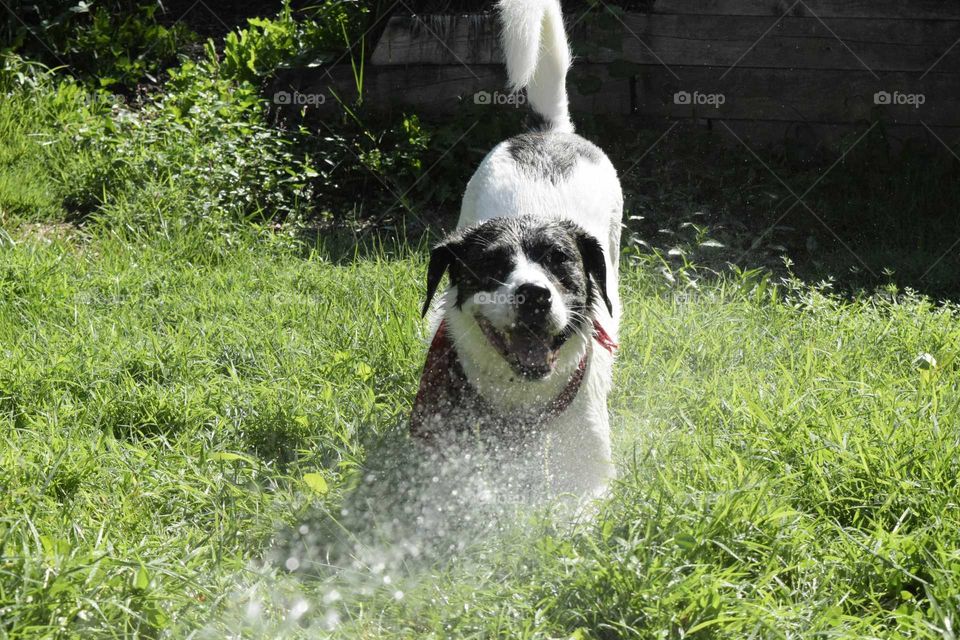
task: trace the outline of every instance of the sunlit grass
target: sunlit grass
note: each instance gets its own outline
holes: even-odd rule
[[[345,251],[342,243],[303,247],[287,226],[261,228],[245,220],[271,217],[255,208],[290,195],[264,188],[257,171],[241,176],[232,165],[254,162],[262,150],[231,137],[232,154],[219,155],[220,138],[198,125],[192,138],[132,120],[119,137],[130,153],[83,155],[76,127],[93,126],[68,90],[61,100],[0,100],[0,638],[231,637],[351,637],[734,638],[954,638],[960,609],[958,310],[893,288],[854,297],[758,271],[706,276],[693,263],[627,251],[621,273],[625,309],[611,405],[620,478],[592,516],[575,525],[537,513],[466,512],[499,532],[453,539],[453,549],[384,567],[354,562],[344,547],[367,536],[342,509],[361,501],[376,516],[397,506],[391,494],[418,491],[403,429],[424,357],[420,307],[426,246],[401,243]],[[334,565],[312,573],[282,554],[305,526],[313,556]],[[433,526],[376,540],[386,556]],[[215,175],[204,172],[208,158],[220,159]],[[240,214],[229,206],[249,196]]]
[[[36,625],[71,626],[85,621],[102,630],[164,628],[184,611],[219,597],[218,585],[228,569],[239,569],[257,550],[278,522],[295,519],[306,498],[299,494],[301,474],[320,471],[331,485],[358,460],[363,432],[397,419],[409,404],[407,393],[415,381],[420,354],[415,321],[415,262],[367,261],[336,267],[317,255],[307,258],[249,243],[215,265],[174,256],[165,248],[106,241],[42,243],[26,238],[0,249],[0,459],[0,533],[4,557],[0,581],[3,626],[9,633]]]
[[[958,394],[956,364],[960,327],[955,311],[903,295],[844,302],[795,282],[774,289],[750,273],[686,293],[659,289],[642,268],[624,272],[625,319],[613,403],[622,477],[597,517],[574,532],[503,543],[487,564],[455,574],[361,620],[358,627],[392,633],[403,629],[461,636],[558,637],[953,637],[960,582],[957,469]]]
[[[960,590],[957,508],[957,354],[960,332],[955,310],[897,294],[846,303],[798,283],[774,286],[755,273],[684,291],[667,289],[642,263],[624,268],[625,316],[612,406],[622,476],[596,518],[581,527],[509,537],[477,547],[485,562],[460,558],[415,569],[401,601],[370,596],[343,606],[344,632],[524,636],[794,636],[893,637],[899,634],[948,637]],[[251,232],[215,262],[174,256],[163,242],[136,245],[109,238],[70,238],[47,243],[23,236],[0,251],[0,389],[3,630],[15,638],[70,629],[87,637],[172,633],[217,624],[216,612],[231,610],[233,590],[249,579],[245,569],[270,549],[270,537],[317,506],[337,504],[341,479],[363,461],[363,436],[393,429],[409,407],[422,357],[417,314],[422,254],[388,260],[375,253],[336,264],[320,250],[304,256],[278,241],[257,240]],[[315,632],[329,608],[320,605],[330,583],[305,581],[296,588],[312,607],[301,621]],[[320,472],[332,493],[319,497],[302,477]],[[928,352],[937,365],[916,358]]]

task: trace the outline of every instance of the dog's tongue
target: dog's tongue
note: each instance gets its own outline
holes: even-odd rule
[[[536,375],[544,376],[551,372],[556,362],[556,354],[550,347],[549,341],[523,331],[517,331],[510,338],[509,350],[516,358],[521,367]]]

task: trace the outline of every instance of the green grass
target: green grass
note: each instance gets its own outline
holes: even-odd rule
[[[629,248],[622,267],[622,344],[611,405],[620,478],[592,518],[570,525],[562,515],[469,502],[418,528],[394,519],[410,493],[433,490],[431,462],[414,465],[403,430],[425,351],[419,314],[426,244],[393,242],[347,250],[331,238],[306,248],[289,229],[255,225],[273,203],[295,212],[297,191],[271,180],[284,158],[259,151],[282,147],[272,132],[244,119],[249,133],[231,137],[231,118],[252,118],[247,107],[218,115],[228,99],[181,121],[159,106],[120,123],[79,108],[70,88],[59,102],[44,88],[4,88],[0,128],[0,638],[445,637],[616,638],[955,638],[960,610],[960,389],[960,319],[957,308],[890,287],[850,297],[764,271],[727,271],[711,276],[687,263],[663,276],[670,259]],[[248,150],[241,137],[255,132],[268,142]]]
[[[343,634],[525,636],[746,637],[946,637],[960,605],[957,362],[960,332],[956,311],[903,295],[844,302],[797,283],[776,288],[756,274],[727,278],[696,291],[667,290],[642,264],[624,267],[625,317],[612,407],[622,476],[594,523],[564,530],[540,525],[481,543],[454,560],[408,566],[396,579],[405,596],[398,602],[380,592],[349,598],[342,612]],[[271,537],[341,499],[342,481],[364,460],[363,437],[390,430],[408,410],[423,352],[417,313],[422,254],[388,258],[384,253],[333,262],[320,249],[306,256],[250,233],[222,252],[185,253],[191,238],[134,244],[107,236],[42,242],[27,236],[0,251],[0,434],[1,629],[9,638],[81,633],[85,637],[184,635],[192,628],[236,625],[236,585],[291,589],[291,578],[270,581],[249,568],[271,548]],[[312,606],[300,621],[308,630],[323,624],[330,581],[305,579],[294,587]],[[332,492],[320,497],[303,481],[306,473],[320,473]],[[936,357],[937,367],[925,370],[914,359],[924,352]],[[282,619],[285,600],[263,614]]]
[[[397,418],[408,404],[403,396],[415,381],[419,349],[409,310],[415,307],[414,263],[373,261],[337,267],[319,257],[301,258],[249,242],[221,257],[177,255],[183,248],[159,242],[147,247],[108,240],[39,242],[28,238],[0,250],[0,438],[0,514],[2,627],[14,636],[51,625],[72,625],[88,615],[90,626],[119,633],[165,626],[204,599],[217,599],[217,585],[269,536],[275,520],[290,520],[302,507],[300,476],[319,470],[332,485],[357,462],[362,431]],[[137,586],[141,567],[150,578],[149,586]]]

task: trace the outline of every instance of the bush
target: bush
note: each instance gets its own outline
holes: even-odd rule
[[[220,51],[209,41],[203,54],[166,70],[163,92],[139,92],[135,100],[114,93],[117,82],[130,82],[151,69],[145,61],[149,43],[136,53],[122,54],[122,42],[112,44],[105,34],[122,22],[131,41],[146,33],[162,38],[158,51],[171,51],[176,39],[167,31],[152,28],[155,6],[141,5],[125,18],[109,18],[84,4],[83,18],[63,17],[44,23],[68,51],[95,51],[89,70],[117,72],[101,82],[70,78],[18,57],[9,57],[0,84],[9,99],[0,108],[0,116],[18,135],[7,141],[10,158],[33,157],[39,178],[28,181],[11,175],[24,170],[21,160],[0,183],[0,203],[20,218],[100,223],[119,229],[170,229],[204,220],[231,225],[238,221],[283,222],[318,216],[326,223],[365,223],[386,213],[399,218],[417,202],[445,200],[450,194],[420,180],[428,158],[439,157],[446,149],[434,153],[432,136],[415,115],[386,120],[369,116],[360,103],[344,105],[337,117],[327,119],[318,136],[301,125],[280,124],[261,93],[268,77],[279,68],[328,60],[366,29],[370,10],[355,4],[329,1],[296,16],[288,2],[275,19],[250,19],[248,27],[227,36]],[[361,87],[364,46],[360,45],[353,61]],[[55,2],[36,8],[51,13]]]
[[[208,64],[185,63],[171,74],[166,93],[132,108],[108,101],[73,81],[56,78],[50,73],[11,58],[0,74],[0,85],[8,96],[0,108],[0,118],[12,123],[11,130],[25,130],[16,138],[30,153],[41,177],[52,181],[53,200],[40,216],[84,220],[94,213],[103,224],[139,229],[193,223],[201,219],[246,220],[284,219],[310,205],[310,159],[296,157],[282,133],[265,125],[265,103],[250,84],[222,81]],[[177,222],[163,212],[176,209]]]
[[[0,38],[9,43],[7,50],[52,66],[64,65],[78,77],[104,87],[119,85],[131,87],[145,78],[154,77],[175,60],[178,52],[187,44],[196,40],[196,35],[182,23],[178,22],[168,27],[159,22],[157,13],[163,10],[163,3],[116,0],[96,5],[84,1],[40,0],[29,3],[14,2],[0,20]]]
[[[349,34],[361,32],[369,10],[356,4],[328,0],[306,12],[301,20],[295,19],[289,0],[285,0],[281,13],[273,19],[255,18],[248,19],[248,27],[227,34],[224,40],[220,64],[224,77],[240,81],[255,82],[281,68],[299,66],[314,66],[335,60],[343,49],[351,45]]]

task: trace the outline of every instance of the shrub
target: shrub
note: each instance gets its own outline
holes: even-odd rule
[[[247,27],[227,34],[219,60],[224,77],[242,81],[255,82],[281,68],[299,66],[314,66],[333,61],[344,48],[352,45],[348,34],[364,32],[361,26],[370,10],[357,4],[328,0],[306,11],[301,20],[295,17],[288,0],[286,0],[280,13],[273,19],[249,18]]]
[[[182,58],[178,67],[167,69],[162,92],[140,92],[134,101],[104,89],[148,72],[143,53],[120,56],[122,44],[110,43],[104,34],[117,25],[87,6],[85,22],[66,18],[48,22],[63,43],[80,43],[72,51],[97,51],[96,58],[118,73],[102,83],[69,78],[16,57],[9,58],[0,85],[10,99],[0,106],[0,117],[19,133],[9,148],[16,157],[34,156],[38,181],[0,175],[0,202],[19,217],[47,220],[96,221],[121,230],[171,229],[203,220],[230,225],[238,221],[291,221],[320,213],[324,221],[366,221],[387,214],[396,219],[414,206],[412,200],[444,199],[450,194],[420,181],[428,158],[441,157],[431,147],[432,136],[416,116],[387,119],[371,117],[360,104],[343,105],[338,116],[328,118],[318,135],[301,125],[278,124],[260,90],[268,77],[279,68],[327,60],[366,28],[370,10],[355,4],[329,1],[296,16],[287,2],[276,19],[251,19],[247,28],[228,35],[220,52],[211,40],[197,60]],[[130,22],[143,13],[145,26],[154,18],[154,9],[138,6],[138,12],[123,20]],[[150,28],[149,33],[163,38],[162,51],[170,50],[176,40]],[[354,58],[358,84],[362,87],[362,57]],[[136,40],[139,27],[129,25],[128,36]],[[103,65],[91,63],[89,68],[103,70]],[[124,68],[115,66],[122,56]],[[50,11],[51,4],[36,9]]]
[[[53,201],[40,212],[20,212],[27,217],[45,216],[84,220],[94,213],[103,224],[140,229],[194,223],[202,219],[239,220],[285,218],[309,205],[312,171],[308,158],[295,157],[288,139],[265,123],[265,104],[251,84],[224,81],[209,64],[187,62],[172,72],[166,93],[146,100],[135,109],[116,103],[109,104],[96,92],[11,57],[0,74],[0,85],[7,97],[0,106],[0,118],[10,123],[16,140],[35,164],[40,178],[48,180]],[[178,220],[171,220],[166,214],[174,210]]]
[[[131,0],[113,0],[95,5],[84,1],[40,0],[29,3],[14,2],[0,19],[0,37],[10,44],[8,50],[53,66],[66,65],[72,73],[99,86],[125,85],[130,88],[146,77],[155,76],[173,62],[184,45],[196,40],[196,35],[183,23],[177,22],[168,27],[160,23],[158,14],[164,6],[159,2],[138,2]]]

